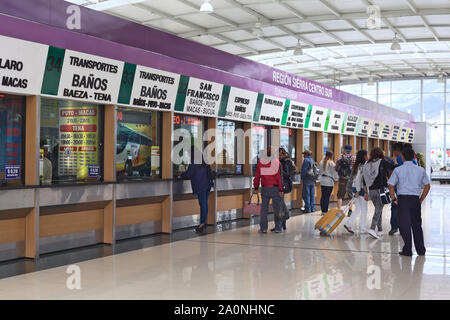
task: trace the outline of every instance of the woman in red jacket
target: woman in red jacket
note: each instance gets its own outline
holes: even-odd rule
[[[257,165],[253,182],[256,194],[257,193],[260,185],[262,186],[261,191],[262,202],[260,220],[260,233],[267,233],[268,225],[268,220],[267,215],[270,199],[272,199],[272,204],[275,214],[275,226],[274,233],[281,233],[281,221],[278,220],[276,214],[279,210],[280,200],[283,196],[283,191],[280,173],[280,162],[278,157],[271,157],[271,148],[268,147],[265,155],[263,155]]]

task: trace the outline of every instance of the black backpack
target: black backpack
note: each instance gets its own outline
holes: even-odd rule
[[[348,157],[342,156],[339,162],[338,170],[338,174],[340,178],[350,178],[352,173],[352,161],[350,157]]]

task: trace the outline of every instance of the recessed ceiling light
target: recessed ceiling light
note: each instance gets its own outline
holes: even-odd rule
[[[203,0],[203,2],[200,8],[200,12],[211,13],[214,11],[212,4],[211,5],[210,0]]]

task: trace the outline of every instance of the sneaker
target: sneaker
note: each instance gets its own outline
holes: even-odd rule
[[[377,233],[378,237],[382,237],[384,233],[382,231],[378,231]]]
[[[349,233],[354,234],[354,232],[349,226],[345,225],[344,226],[344,227]]]
[[[388,234],[392,236],[393,235],[398,232],[398,229],[391,229]]]
[[[267,230],[259,230],[258,233],[267,234]]]
[[[367,229],[361,229],[360,232],[360,234],[367,234],[368,233]]]
[[[310,213],[310,211],[306,210],[305,210],[300,211],[304,214]]]
[[[352,211],[350,208],[348,212],[348,217],[351,217]]]
[[[370,229],[368,232],[368,234],[375,238],[375,239],[379,239],[379,237],[375,231],[376,230]]]
[[[399,255],[411,257],[412,255],[412,253],[404,253],[402,250],[401,252],[400,250]]]

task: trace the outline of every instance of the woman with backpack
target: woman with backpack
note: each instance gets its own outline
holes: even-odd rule
[[[387,186],[387,179],[388,171],[394,170],[395,166],[389,162],[385,160],[383,151],[378,147],[371,150],[369,161],[363,166],[364,192],[367,193],[375,208],[375,210],[370,228],[368,232],[370,235],[377,239],[383,235],[382,228],[382,212],[384,204],[381,199],[381,192],[384,192]],[[376,227],[379,232],[374,232]]]
[[[211,169],[210,165],[206,164],[203,158],[203,154],[196,147],[192,146],[190,152],[191,161],[187,170],[181,174],[181,178],[190,179],[193,193],[197,195],[200,208],[200,225],[195,228],[196,232],[201,233],[205,231],[207,227],[208,202],[211,189],[214,185],[213,181],[215,177],[215,172]],[[193,160],[198,159],[197,156],[202,158],[201,163],[198,164]]]
[[[335,164],[333,160],[333,152],[327,151],[324,159],[320,163],[321,175],[320,175],[321,195],[320,203],[322,215],[328,212],[329,203],[331,194],[335,183],[339,178],[338,174],[335,168]]]
[[[368,159],[368,154],[366,150],[361,150],[357,152],[355,164],[354,164],[352,172],[352,175],[349,181],[352,185],[352,192],[354,196],[355,210],[347,222],[344,227],[349,233],[354,234],[354,232],[352,228],[355,220],[358,215],[361,214],[359,231],[360,229],[360,234],[364,234],[367,233],[367,224],[366,219],[368,207],[368,194],[364,192],[363,175],[363,168]]]

